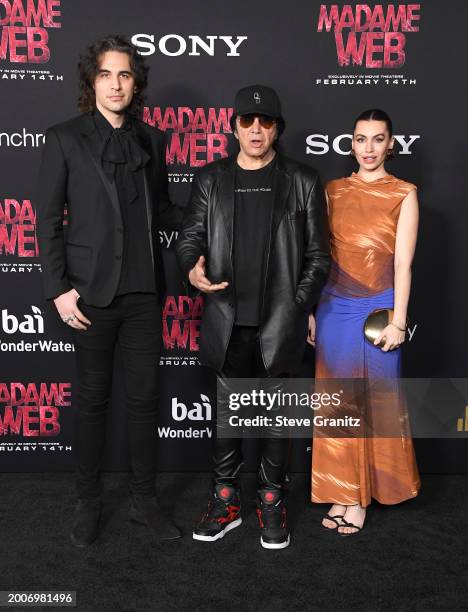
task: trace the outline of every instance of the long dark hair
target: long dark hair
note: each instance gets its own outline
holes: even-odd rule
[[[360,114],[356,119],[354,123],[353,130],[353,134],[355,130],[357,123],[362,120],[367,121],[371,120],[382,121],[385,123],[390,136],[391,138],[393,135],[393,128],[392,121],[389,116],[386,112],[380,109],[369,109]]]
[[[144,101],[144,92],[147,86],[147,77],[149,69],[146,65],[144,60],[135,47],[123,35],[111,35],[94,42],[87,48],[84,54],[80,56],[78,67],[79,73],[79,91],[78,107],[81,113],[88,113],[94,111],[96,102],[95,97],[94,84],[99,68],[99,60],[103,53],[110,51],[125,53],[129,56],[130,64],[135,80],[136,92],[127,110],[131,115],[139,115],[143,109]]]

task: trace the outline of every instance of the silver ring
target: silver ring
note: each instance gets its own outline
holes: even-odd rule
[[[71,315],[69,316],[64,318],[63,321],[68,324],[69,323],[75,319],[76,317],[75,315]]]

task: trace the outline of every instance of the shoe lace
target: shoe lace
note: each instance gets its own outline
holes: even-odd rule
[[[214,498],[209,501],[207,510],[203,518],[204,521],[209,521],[217,519],[222,517],[226,515],[227,509],[228,504],[222,500],[216,497],[212,497]]]
[[[262,504],[261,509],[262,517],[265,527],[273,528],[277,527],[281,527],[283,523],[284,513],[284,508],[281,502],[274,505],[266,504]]]

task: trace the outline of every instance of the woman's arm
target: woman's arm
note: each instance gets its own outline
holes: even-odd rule
[[[387,338],[382,350],[387,351],[396,348],[404,342],[405,336],[404,330],[406,325],[407,310],[411,286],[411,268],[415,250],[417,237],[419,216],[416,190],[411,190],[403,201],[397,226],[394,261],[394,315],[392,323],[385,328],[373,344],[378,344],[382,338]]]
[[[394,262],[394,279],[395,289],[394,312],[393,323],[399,327],[404,328],[406,324],[407,310],[411,286],[411,268],[415,250],[417,237],[419,216],[418,205],[416,190],[412,190],[405,198],[402,205],[397,228]]]

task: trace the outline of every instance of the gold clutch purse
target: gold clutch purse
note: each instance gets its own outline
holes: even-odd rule
[[[370,313],[364,323],[364,334],[367,341],[373,345],[375,341],[385,327],[392,321],[394,312],[393,309],[387,309],[377,309]],[[384,346],[385,340],[383,339],[379,344],[374,346]]]

